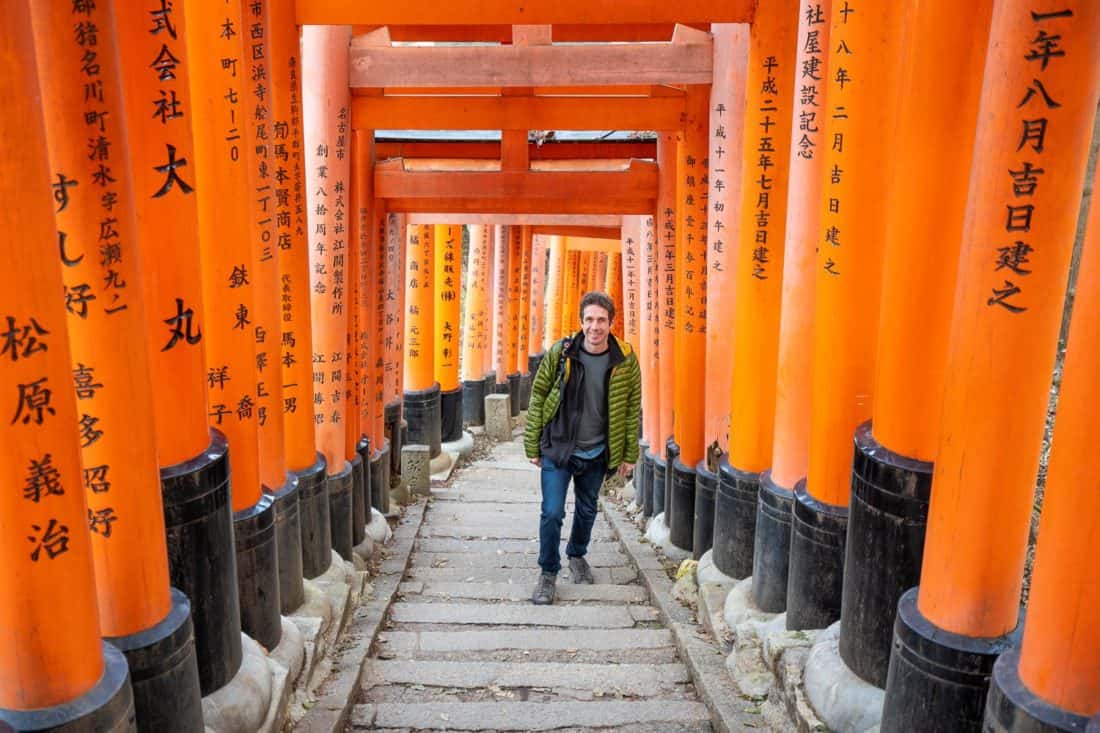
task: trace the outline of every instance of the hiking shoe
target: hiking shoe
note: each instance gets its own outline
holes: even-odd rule
[[[569,560],[570,571],[574,583],[583,584],[594,584],[594,580],[591,569],[589,565],[584,557],[571,557]]]
[[[544,572],[541,572],[531,600],[534,605],[550,605],[554,602],[556,586],[556,574]]]

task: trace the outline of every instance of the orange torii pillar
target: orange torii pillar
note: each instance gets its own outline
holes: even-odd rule
[[[653,508],[652,477],[652,462],[645,456],[649,451],[654,430],[659,424],[660,413],[657,392],[657,366],[655,357],[657,333],[655,315],[658,306],[655,288],[655,233],[652,216],[638,216],[639,225],[638,242],[639,332],[637,350],[642,380],[642,421],[639,439],[639,461],[634,470],[635,504],[642,509],[644,518],[651,516]]]
[[[543,358],[547,327],[546,320],[547,282],[547,258],[549,237],[543,235],[532,236],[532,249],[530,259],[530,281],[528,286],[530,294],[528,336],[526,352],[526,359],[528,378],[527,398],[529,402],[530,390],[530,382],[537,372]]]
[[[453,442],[462,438],[463,429],[463,390],[459,374],[461,307],[463,225],[436,225],[434,232],[435,304],[434,308],[435,330],[435,353],[434,362],[435,378],[440,386],[440,433],[442,442]]]
[[[384,408],[384,419],[385,433],[390,445],[390,489],[397,489],[401,482],[401,470],[400,461],[403,438],[402,402],[403,396],[404,369],[405,287],[406,215],[390,213],[386,217],[385,234],[386,238],[385,277],[386,325],[385,340],[386,402]],[[388,511],[389,504],[387,491],[385,503]]]
[[[810,450],[807,479],[796,484],[789,565],[786,624],[788,629],[823,628],[839,620],[855,428],[869,417],[877,334],[886,203],[889,195],[890,161],[898,98],[902,4],[850,0],[832,4],[829,69],[827,80],[828,113],[825,128],[825,172],[818,241]]]
[[[233,457],[230,470],[241,629],[270,650],[279,644],[281,625],[273,498],[263,492],[260,477],[258,395],[255,336],[258,325],[255,304],[259,234],[252,204],[255,195],[249,169],[255,165],[255,124],[244,110],[256,106],[244,78],[223,67],[222,58],[243,60],[248,42],[243,34],[228,38],[221,31],[227,21],[238,27],[243,21],[240,3],[229,3],[223,8],[189,0],[185,6],[189,30],[187,41],[191,63],[190,86],[194,109],[210,124],[194,125],[195,165],[194,172],[198,206],[207,365],[207,385],[211,425],[226,434]],[[236,127],[241,138],[221,131]]]
[[[578,276],[574,294],[578,305],[584,294],[594,289],[592,281],[592,275],[594,270],[595,258],[596,252],[586,250],[580,252]],[[579,324],[580,318],[578,313],[577,321]]]
[[[492,393],[501,394],[510,394],[508,377],[513,362],[508,361],[510,314],[509,292],[511,243],[511,225],[494,225],[493,296],[492,305],[493,317],[492,357],[494,382]]]
[[[706,457],[697,466],[693,552],[698,559],[713,547],[712,558],[726,574],[737,556],[751,556],[751,541],[756,498],[737,491],[737,485],[729,475],[724,483],[720,479],[721,459],[727,451],[730,425],[732,349],[731,338],[734,323],[736,255],[739,250],[737,230],[740,220],[742,183],[741,166],[745,116],[749,44],[749,26],[742,24],[712,24],[711,30],[714,41],[714,78],[709,105],[709,162],[707,265],[708,269],[705,408]],[[746,550],[733,549],[747,536],[750,544]]]
[[[847,666],[861,678],[882,689],[886,684],[898,598],[919,581],[932,472],[939,431],[944,375],[957,268],[944,265],[958,261],[992,5],[989,0],[969,4],[969,23],[955,23],[956,5],[942,0],[919,3],[907,17],[908,39],[901,52],[900,103],[893,161],[896,171],[886,206],[886,230],[879,333],[872,420],[856,429],[841,613],[839,651]],[[935,107],[952,109],[949,119],[932,112]],[[912,348],[915,333],[921,334],[921,348]],[[949,81],[941,74],[949,63],[952,71]]]
[[[1095,627],[1070,643],[1052,640],[1070,631],[1052,613],[1052,593],[1066,604],[1087,603],[1087,597],[1073,595],[1073,575],[1064,571],[1096,560],[1090,555],[1060,554],[1052,571],[1046,542],[1062,542],[1057,531],[1039,535],[1042,568],[1036,567],[1037,607],[1029,608],[1021,690],[1015,677],[1015,654],[999,665],[985,727],[981,718],[995,658],[1017,642],[1021,589],[1053,364],[1063,313],[1064,295],[1100,86],[1100,5],[1081,0],[1042,6],[1011,0],[994,4],[963,233],[920,585],[904,594],[898,605],[882,723],[882,731],[937,730],[967,731],[1084,730],[1083,705],[1074,695],[1044,703],[1042,697],[1057,692],[1060,683],[1089,685],[1092,712],[1096,710]],[[1071,391],[1061,396],[1061,410],[1069,410],[1071,430],[1056,432],[1050,478],[1058,480],[1052,518],[1044,508],[1044,522],[1064,513],[1064,453],[1083,439],[1072,416],[1094,408]],[[1069,349],[1095,347],[1077,327]],[[1092,304],[1087,300],[1074,306],[1074,327]],[[1093,623],[1096,610],[1082,606],[1080,622]],[[1079,282],[1088,294],[1095,284],[1084,271]],[[1078,384],[1069,368],[1065,371],[1066,387]],[[1096,521],[1084,503],[1080,520]],[[1034,645],[1046,636],[1053,643],[1040,649]]]
[[[486,257],[489,269],[486,276],[486,290],[487,298],[485,330],[487,340],[486,347],[482,353],[484,380],[484,395],[494,394],[496,390],[496,377],[494,343],[496,335],[496,297],[495,293],[496,277],[496,254],[497,232],[495,226],[486,226],[486,234],[487,240]],[[484,412],[484,403],[481,408]]]
[[[705,368],[706,335],[708,148],[708,123],[709,85],[694,85],[687,89],[684,121],[677,144],[676,177],[676,318],[675,339],[676,361],[682,365],[692,364]],[[672,545],[684,551],[691,551],[694,533],[694,510],[696,467],[705,455],[704,420],[705,382],[696,370],[682,368],[676,372],[673,392],[674,412],[673,440],[666,475],[666,519],[670,532],[669,539]]]
[[[759,491],[742,534],[753,545],[743,552],[752,558],[751,598],[759,609],[778,614],[786,609],[790,540],[795,484],[807,475],[808,464],[812,370],[812,346],[817,268],[816,255],[820,238],[821,195],[825,161],[826,80],[829,51],[829,24],[831,0],[819,0],[799,15],[792,112],[783,271],[771,467],[760,475]]]
[[[605,251],[593,252],[593,258],[594,266],[590,288],[593,290],[600,290],[606,293],[610,293],[607,277],[609,262],[609,253]],[[622,312],[621,303],[616,303],[617,312]]]
[[[569,238],[564,239],[567,252],[566,261],[566,266],[563,279],[563,292],[561,321],[562,337],[567,338],[572,336],[577,332],[580,318],[577,309],[579,303],[578,292],[578,284],[581,268],[581,260],[584,253],[569,249]]]
[[[0,134],[11,143],[0,160],[0,189],[6,202],[0,217],[6,235],[0,249],[2,271],[0,367],[7,411],[3,421],[5,490],[0,501],[0,568],[6,585],[0,599],[0,726],[5,730],[135,730],[133,696],[126,657],[114,646],[102,641],[90,529],[109,530],[108,515],[96,515],[105,503],[88,504],[82,487],[81,446],[89,441],[78,437],[78,404],[71,387],[75,376],[67,336],[65,301],[58,297],[64,288],[58,254],[66,262],[66,234],[59,233],[53,213],[78,204],[68,195],[93,184],[82,169],[58,171],[59,158],[49,159],[43,119],[62,110],[42,114],[29,2],[7,2],[0,9],[4,30],[0,51],[5,67],[0,84],[6,103],[0,117]],[[134,611],[158,622],[170,610],[163,542],[158,539],[145,559],[153,573],[152,598],[135,599]],[[142,531],[137,496],[126,507],[137,511],[127,518],[134,526],[115,539],[134,541]],[[49,62],[76,83],[79,67],[60,67],[72,53]],[[84,305],[97,320],[105,318],[106,297]],[[47,30],[71,43],[71,19]],[[88,257],[70,244],[72,259]],[[42,95],[49,99],[50,84],[47,79]],[[156,549],[162,566],[156,579]],[[99,557],[95,570],[106,569]],[[133,298],[121,295],[123,305]]]
[[[279,548],[280,594],[283,613],[291,613],[304,603],[303,577],[320,576],[329,562],[331,545],[325,484],[326,466],[324,457],[316,449],[312,383],[312,325],[310,315],[310,277],[305,194],[305,169],[302,124],[299,32],[294,20],[294,0],[268,0],[271,113],[270,139],[272,143],[275,223],[277,243],[280,302],[279,356],[282,378],[285,462],[293,480],[297,482],[297,516],[294,512],[294,500],[280,492],[276,496],[276,532]],[[299,558],[284,550],[297,541],[300,546]]]
[[[370,278],[368,295],[371,311],[369,329],[371,367],[370,372],[372,383],[367,387],[371,414],[371,426],[368,435],[372,452],[369,466],[371,497],[371,506],[383,517],[389,510],[390,464],[391,447],[385,429],[386,379],[386,321],[387,311],[386,288],[387,224],[388,216],[384,208],[384,200],[376,199],[371,211],[370,225],[372,229],[368,262]]]
[[[153,402],[169,558],[170,582],[191,600],[201,692],[204,696],[226,685],[236,675],[242,660],[241,633],[230,485],[228,444],[223,434],[209,425],[204,339],[206,335],[200,255],[198,204],[195,183],[196,153],[189,119],[195,113],[189,85],[190,68],[184,7],[164,8],[158,0],[147,0],[140,9],[116,14],[125,118],[135,127],[129,136],[139,251],[142,266],[147,338],[153,387]],[[149,118],[149,100],[155,100],[156,117]]]
[[[1095,375],[1100,367],[1100,342],[1097,322],[1100,312],[1100,198],[1093,193],[1061,386],[1060,403],[1046,484],[1026,620],[1021,647],[1002,654],[996,662],[985,714],[987,728],[996,731],[1018,730],[1012,724],[1037,726],[1039,720],[1054,730],[1086,730],[1090,716],[1100,716],[1100,677],[1097,673],[1100,645],[1094,610],[1100,603],[1100,580],[1095,561],[1100,552],[1100,497],[1093,482],[1097,463],[1091,438],[1099,426],[1096,407],[1100,401]]]
[[[491,333],[488,326],[490,277],[491,261],[489,256],[491,228],[484,225],[469,225],[469,244],[465,277],[465,298],[461,336],[462,353],[461,368],[463,399],[463,422],[470,425],[483,425],[485,420],[484,399],[486,392],[485,369],[485,352],[491,348]]]
[[[507,369],[508,390],[512,417],[518,417],[521,409],[522,370],[519,365],[521,351],[519,342],[521,315],[521,285],[523,266],[522,250],[524,242],[521,226],[509,226],[507,241],[509,249],[506,293],[507,301],[507,316],[505,324],[505,337],[504,364]]]
[[[657,139],[658,185],[656,244],[656,271],[659,309],[657,314],[659,328],[658,349],[659,370],[658,379],[660,416],[657,442],[650,438],[650,449],[653,453],[651,490],[654,506],[653,512],[667,528],[669,458],[668,445],[672,439],[673,428],[675,369],[676,360],[675,337],[677,320],[676,297],[676,247],[677,213],[676,195],[677,133],[661,131]]]
[[[604,282],[596,286],[605,292],[615,305],[619,318],[613,319],[611,331],[617,338],[626,340],[635,348],[638,342],[638,292],[637,288],[638,266],[638,216],[633,216],[634,223],[631,236],[624,244],[622,252],[606,252],[608,264]]]
[[[428,446],[431,458],[439,455],[441,448],[440,386],[435,377],[434,361],[436,342],[434,311],[436,279],[435,274],[434,229],[432,225],[407,226],[405,297],[405,337],[403,407],[407,428],[408,443]]]
[[[304,26],[302,32],[303,117],[306,175],[306,206],[311,282],[311,317],[313,329],[313,397],[317,447],[326,459],[326,494],[328,500],[331,547],[350,560],[352,509],[352,467],[345,454],[345,434],[350,410],[344,399],[348,318],[352,306],[347,296],[349,183],[348,60],[349,26]]]
[[[515,369],[520,374],[519,393],[519,406],[521,412],[529,408],[531,382],[534,372],[529,372],[529,351],[528,347],[532,306],[531,276],[533,240],[533,232],[531,226],[520,226],[520,256],[519,279],[517,286],[519,293],[516,312],[517,336]]]
[[[351,193],[354,203],[354,213],[349,217],[351,241],[348,254],[354,254],[354,307],[351,316],[355,327],[349,327],[348,342],[349,358],[354,365],[354,380],[348,384],[349,398],[356,402],[356,430],[345,437],[355,455],[351,457],[353,481],[352,544],[357,548],[366,538],[366,526],[372,519],[372,485],[370,473],[371,445],[370,433],[373,425],[372,399],[373,373],[372,322],[378,317],[374,302],[376,274],[371,265],[376,254],[374,243],[377,228],[373,219],[376,202],[373,195],[374,134],[369,130],[352,130],[351,135]]]
[[[567,255],[564,236],[552,235],[548,239],[548,245],[545,308],[545,332],[542,343],[542,354],[556,341],[562,337],[562,321],[563,303],[565,295],[564,288]]]
[[[190,731],[202,728],[202,713],[189,600],[181,591],[170,588],[163,506],[159,479],[140,264],[136,246],[135,199],[129,171],[129,144],[124,128],[117,42],[112,4],[91,7],[79,22],[102,29],[94,41],[85,33],[74,35],[56,32],[72,22],[71,7],[36,5],[32,10],[43,106],[52,111],[45,116],[50,171],[59,176],[53,188],[60,257],[66,293],[97,294],[87,300],[67,298],[69,337],[80,425],[80,442],[85,494],[99,602],[100,633],[126,655],[130,668],[138,725],[148,729]],[[85,82],[98,85],[97,108],[103,110],[102,127],[85,119]],[[112,200],[104,200],[107,186],[94,185],[100,164],[113,166]],[[6,340],[36,335],[36,331],[14,332],[8,323]],[[83,69],[88,51],[94,53],[97,67]],[[49,501],[48,495],[31,494],[33,502]],[[94,144],[95,155],[89,155],[88,140]]]

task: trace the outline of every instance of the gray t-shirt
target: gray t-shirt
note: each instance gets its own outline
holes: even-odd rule
[[[592,354],[584,350],[583,345],[579,350],[578,358],[584,369],[583,402],[579,414],[576,436],[575,451],[580,452],[590,451],[606,443],[607,404],[606,393],[607,375],[610,359],[610,348],[599,354]]]

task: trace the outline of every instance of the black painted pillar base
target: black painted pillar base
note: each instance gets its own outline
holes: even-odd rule
[[[651,493],[651,487],[649,483],[652,477],[651,471],[647,476],[645,471],[646,463],[646,455],[648,451],[648,442],[644,440],[639,439],[638,443],[639,449],[639,459],[634,469],[633,475],[633,479],[635,494],[635,504],[640,507],[645,507],[646,497]],[[652,498],[648,500],[652,503]]]
[[[151,628],[126,636],[104,638],[124,654],[129,666],[137,726],[140,731],[162,731],[166,733],[201,733],[204,728],[197,660],[195,654],[190,602],[182,592],[173,588],[171,592],[171,609],[166,617]]]
[[[967,637],[938,628],[920,612],[917,606],[918,588],[911,588],[900,598],[894,628],[893,651],[890,662],[881,725],[881,733],[977,733],[981,731],[990,680],[996,659],[1019,641],[1019,628],[1008,634],[993,638]]]
[[[904,457],[888,450],[872,438],[871,423],[861,424],[856,432],[845,561],[839,651],[845,663],[858,676],[879,688],[885,688],[893,635],[893,616],[902,593],[919,583],[932,478],[933,464]]]
[[[275,528],[281,613],[288,614],[300,607],[304,601],[303,570],[303,560],[299,498],[299,480],[296,474],[287,472],[285,484],[275,492],[270,494],[275,509]]]
[[[356,517],[361,512],[363,516],[361,524],[357,519],[356,526],[362,529],[362,535],[356,545],[365,538],[365,527],[371,523],[373,517],[372,513],[374,484],[372,478],[370,468],[370,462],[372,454],[370,440],[367,436],[363,435],[356,447],[362,466],[363,478],[363,503],[356,505]]]
[[[358,546],[364,540],[366,519],[369,514],[366,503],[368,498],[365,492],[365,466],[357,449],[353,458],[350,462],[352,475],[351,539],[352,547]]]
[[[705,460],[701,460],[696,467],[696,478],[694,504],[693,539],[692,544],[693,558],[697,560],[713,546],[716,496],[718,484],[718,474],[708,471]]]
[[[665,510],[666,501],[667,473],[667,462],[658,456],[654,455],[652,463],[652,480],[651,485],[653,500],[653,515],[661,515]]]
[[[808,494],[804,478],[795,487],[787,598],[787,630],[823,629],[840,619],[848,512],[847,508],[821,502]]]
[[[993,733],[1085,733],[1089,722],[1088,718],[1063,709],[1041,699],[1029,690],[1019,676],[1020,649],[1014,648],[1001,654],[995,662],[984,714],[984,732]]]
[[[274,649],[278,644],[282,634],[275,524],[275,509],[272,497],[264,493],[255,505],[235,513],[233,520],[236,547],[241,629],[267,649]]]
[[[520,374],[520,411],[527,411],[529,408],[532,382],[533,376],[533,372],[525,372]]]
[[[677,456],[672,465],[672,476],[671,517],[669,521],[671,544],[685,551],[692,551],[693,547],[696,484],[696,470],[682,463]]]
[[[400,456],[403,443],[401,428],[402,423],[401,410],[402,405],[400,400],[396,400],[387,404],[384,409],[384,423],[385,437],[390,443],[390,487],[394,488],[400,484]]]
[[[346,561],[351,561],[352,556],[353,490],[353,473],[352,462],[346,460],[343,467],[339,472],[327,476],[325,481],[329,507],[332,548]]]
[[[672,505],[674,464],[679,455],[679,447],[672,437],[669,437],[666,442],[666,462],[664,496],[664,517],[665,525],[669,527],[671,532],[671,525]]]
[[[530,391],[530,387],[541,365],[541,363],[545,356],[545,350],[535,355],[528,355],[528,394]]]
[[[656,506],[657,482],[655,476],[655,467],[656,455],[647,448],[642,455],[642,478],[645,488],[642,507],[643,509],[643,517],[648,518],[654,515]]]
[[[496,371],[488,371],[483,378],[484,387],[483,392],[483,398],[493,394],[497,394],[498,390],[496,380]],[[484,415],[484,401],[482,407],[482,412]]]
[[[479,426],[484,425],[485,419],[484,401],[486,384],[485,379],[463,381],[462,388],[462,414],[463,422],[468,425]]]
[[[13,710],[0,707],[0,731],[67,733],[136,733],[137,729],[134,698],[126,658],[117,648],[103,641],[104,673],[94,687],[84,694],[65,703],[50,707],[30,710]],[[201,719],[198,730],[202,732]]]
[[[770,470],[760,473],[759,492],[755,515],[755,534],[753,546],[751,596],[757,608],[770,613],[781,613],[786,611],[793,512],[794,492],[775,483]]]
[[[372,491],[372,507],[385,516],[390,511],[390,445],[388,439],[384,439],[381,449],[375,452],[370,464]]]
[[[317,461],[305,471],[295,472],[299,481],[299,507],[303,563],[303,577],[309,579],[322,575],[330,567],[331,559],[332,539],[330,525],[330,514],[326,483],[327,464],[323,456],[317,452]]]
[[[408,425],[408,444],[428,445],[431,458],[438,456],[441,450],[441,397],[440,386],[437,381],[431,387],[421,390],[405,390],[404,395],[404,417]]]
[[[719,464],[718,485],[715,500],[712,556],[716,567],[725,575],[738,580],[747,577],[752,574],[755,536],[755,516],[760,474],[733,468],[724,457]]]
[[[190,600],[201,691],[204,696],[228,683],[239,669],[242,658],[240,612],[237,579],[237,556],[234,546],[233,514],[230,499],[228,446],[224,434],[211,428],[211,443],[203,453],[193,459],[160,469],[171,586],[181,590]]]
[[[521,411],[521,375],[518,371],[507,375],[508,391],[510,399],[510,411],[513,418],[518,417]]]
[[[445,443],[457,441],[462,438],[463,426],[464,396],[464,389],[460,386],[458,389],[442,392],[440,396],[441,428],[441,441]]]

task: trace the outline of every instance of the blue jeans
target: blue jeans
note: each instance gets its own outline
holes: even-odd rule
[[[540,523],[540,550],[538,562],[543,572],[557,574],[561,567],[559,547],[569,481],[573,479],[575,502],[573,522],[565,554],[570,557],[581,557],[586,554],[597,512],[597,500],[606,472],[607,462],[606,451],[593,459],[585,459],[573,456],[568,459],[567,465],[561,467],[543,456],[541,463],[541,481],[542,499]]]

